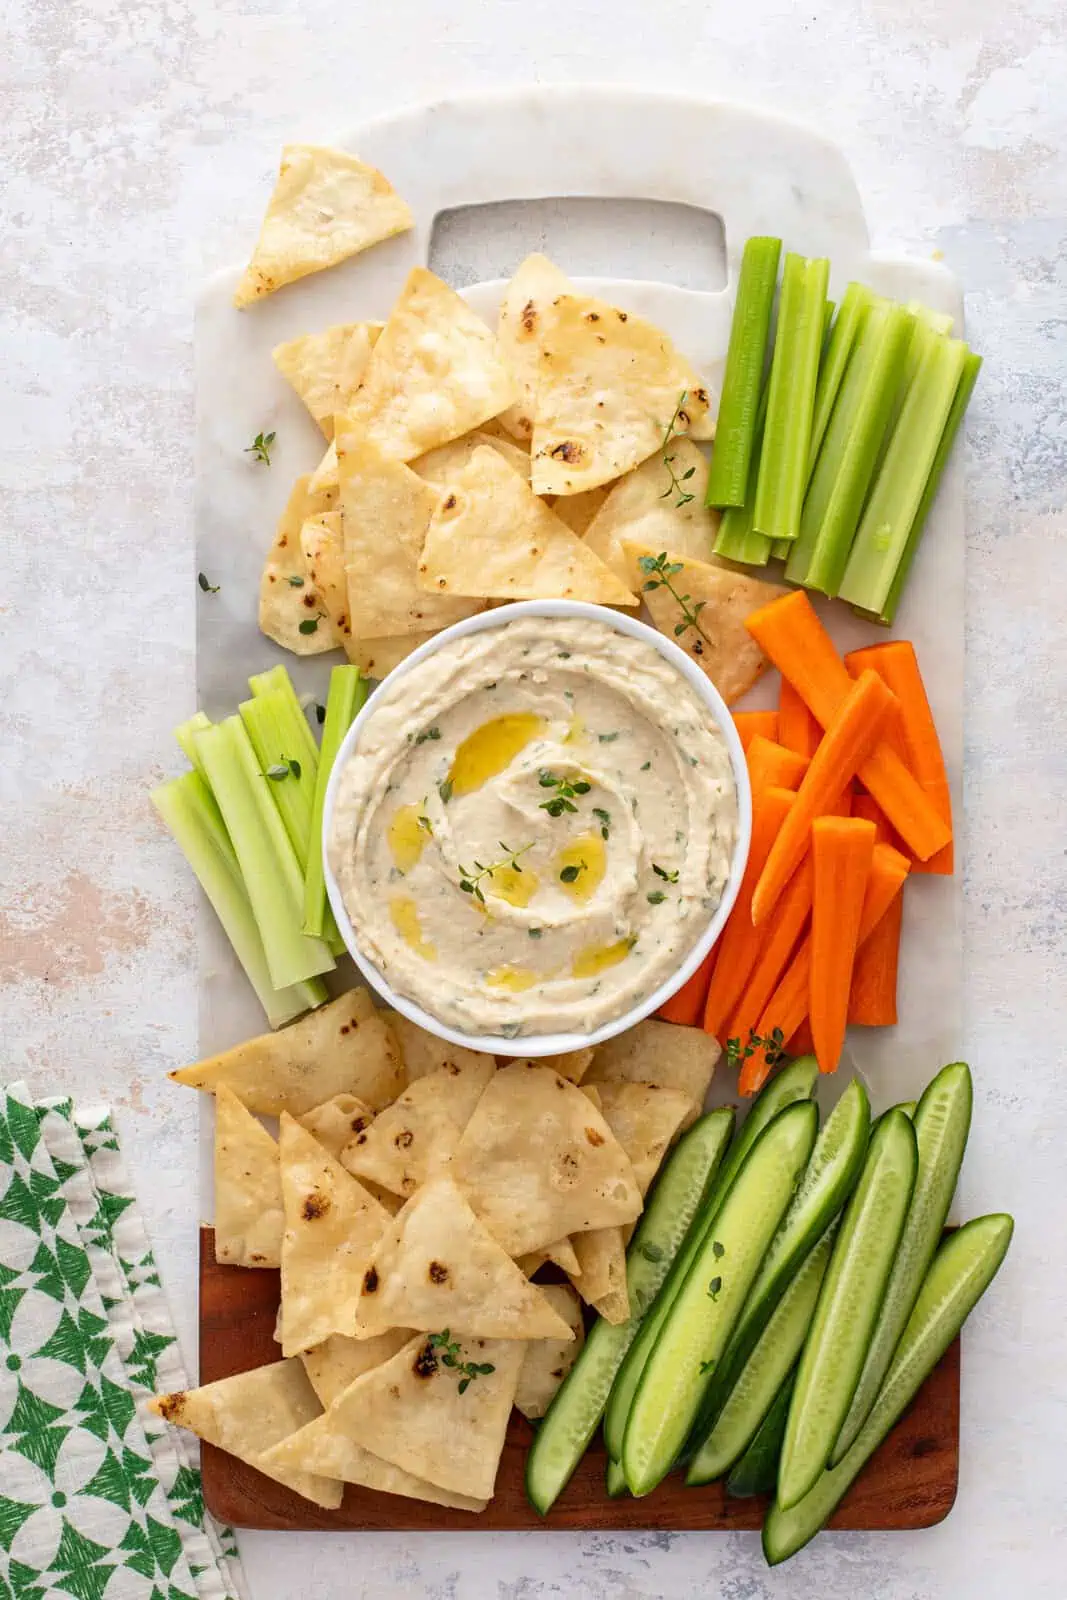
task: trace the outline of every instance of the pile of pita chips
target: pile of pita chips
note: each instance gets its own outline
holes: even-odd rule
[[[268,1268],[280,1266],[284,1220],[278,1146],[269,1133],[230,1090],[223,1086],[217,1090],[214,1155],[215,1217],[215,1256],[219,1262],[236,1266]]]
[[[234,294],[234,305],[245,308],[287,284],[334,265],[379,242],[414,226],[412,212],[380,172],[345,152],[333,148],[291,143],[283,148],[278,181],[268,206],[254,254]]]

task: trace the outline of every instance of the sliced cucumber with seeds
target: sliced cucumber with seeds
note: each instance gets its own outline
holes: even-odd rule
[[[741,1459],[734,1468],[727,1482],[727,1494],[739,1498],[773,1493],[777,1478],[778,1465],[796,1373],[791,1371],[781,1387],[764,1419]]]
[[[606,1459],[606,1488],[609,1498],[619,1498],[629,1493],[624,1474],[620,1465],[609,1456]]]
[[[650,1493],[669,1472],[688,1435],[714,1371],[728,1343],[765,1252],[775,1234],[812,1152],[819,1115],[810,1101],[784,1109],[757,1139],[722,1203],[662,1327],[636,1389],[623,1441],[622,1465],[632,1494]]]
[[[670,1272],[628,1352],[614,1384],[604,1416],[604,1437],[609,1454],[617,1461],[621,1456],[625,1427],[638,1381],[667,1315],[701,1245],[707,1228],[755,1141],[775,1116],[789,1105],[811,1099],[819,1074],[815,1056],[805,1056],[790,1063],[768,1082],[754,1101],[737,1137],[719,1171],[701,1213],[703,1228],[698,1222],[685,1241]]]
[[[858,1382],[901,1236],[915,1179],[917,1153],[914,1127],[902,1111],[887,1112],[874,1133],[860,1180],[843,1218],[798,1371],[780,1462],[778,1502],[787,1509],[806,1495],[825,1469]]]
[[[778,1565],[801,1549],[824,1525],[870,1456],[878,1448],[953,1340],[1000,1267],[1010,1243],[1014,1226],[1011,1216],[996,1214],[973,1220],[945,1240],[930,1267],[873,1408],[849,1450],[837,1466],[823,1473],[803,1499],[787,1510],[777,1503],[769,1511],[763,1530],[763,1548],[768,1564]]]
[[[542,1515],[546,1514],[571,1477],[597,1427],[618,1369],[639,1328],[639,1319],[655,1297],[720,1164],[733,1131],[733,1108],[722,1108],[704,1116],[683,1136],[667,1161],[649,1197],[627,1254],[627,1286],[634,1315],[625,1323],[614,1325],[601,1318],[595,1323],[572,1370],[561,1385],[539,1427],[527,1459],[526,1486],[530,1502]]]
[[[711,1432],[691,1462],[686,1479],[687,1485],[696,1486],[716,1480],[729,1470],[748,1449],[788,1375],[792,1372],[803,1348],[816,1307],[838,1227],[836,1220],[809,1254],[778,1303],[762,1335],[728,1395]]]
[[[758,1273],[729,1346],[715,1374],[694,1429],[691,1448],[700,1448],[788,1284],[854,1189],[867,1155],[870,1126],[870,1108],[867,1094],[860,1080],[852,1079],[820,1133],[802,1179]]]
[[[913,1114],[919,1161],[916,1179],[899,1251],[894,1261],[879,1316],[853,1398],[831,1456],[831,1465],[841,1460],[855,1439],[872,1406],[939,1243],[956,1186],[969,1131],[973,1099],[972,1075],[964,1062],[947,1065],[929,1084]]]

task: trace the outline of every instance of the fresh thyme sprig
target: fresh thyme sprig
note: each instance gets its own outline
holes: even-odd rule
[[[520,858],[535,846],[533,840],[515,851],[501,839],[500,846],[506,853],[506,857],[495,863],[484,865],[475,859],[473,869],[468,869],[461,864],[459,870],[461,875],[459,887],[462,892],[473,895],[475,899],[484,904],[485,897],[481,887],[482,880],[487,878],[492,879],[495,873],[507,868],[521,874]]]
[[[653,861],[652,869],[655,874],[664,881],[670,884],[676,884],[679,879],[679,872],[677,869],[669,871]]]
[[[217,593],[220,589],[220,585],[212,584],[203,571],[199,571],[197,577],[198,584],[202,592],[209,593]]]
[[[712,643],[711,637],[705,632],[698,618],[707,603],[703,600],[693,603],[689,594],[680,594],[671,580],[684,569],[684,563],[668,561],[667,552],[661,552],[657,557],[643,556],[639,558],[639,567],[646,580],[642,586],[643,592],[650,592],[660,587],[665,587],[679,606],[683,620],[674,627],[674,637],[679,637],[690,628],[694,628],[708,644]]]
[[[302,769],[299,761],[294,758],[288,758],[283,755],[279,762],[267,767],[265,771],[265,776],[272,781],[282,781],[291,775],[298,780],[301,776]]]
[[[493,1363],[477,1363],[461,1360],[462,1351],[458,1342],[451,1339],[450,1329],[446,1329],[441,1332],[428,1335],[428,1344],[440,1353],[440,1358],[444,1366],[454,1369],[461,1374],[458,1391],[461,1396],[477,1377],[490,1374],[496,1370]]]
[[[740,1037],[733,1037],[727,1040],[727,1061],[729,1066],[739,1068],[760,1049],[764,1050],[768,1067],[773,1067],[779,1062],[784,1052],[785,1039],[782,1028],[774,1028],[768,1036],[763,1037],[750,1027],[748,1042],[742,1047]]]
[[[541,769],[539,776],[539,786],[548,789],[554,789],[555,793],[550,799],[540,803],[540,809],[545,809],[551,817],[557,818],[565,812],[576,813],[579,808],[574,803],[575,798],[588,793],[592,787],[588,781],[581,779],[571,780],[565,777],[559,777],[547,769]]]
[[[271,450],[276,438],[276,433],[272,431],[265,434],[261,431],[256,435],[252,445],[245,448],[244,453],[252,454],[255,460],[269,466],[271,465]]]
[[[689,467],[679,479],[674,469],[675,455],[666,453],[671,441],[676,435],[679,418],[683,415],[684,407],[688,397],[688,392],[683,390],[665,431],[661,446],[661,458],[669,476],[670,482],[659,498],[669,498],[672,494],[676,494],[675,507],[680,509],[692,502],[695,497],[693,493],[686,490],[683,486],[695,475],[695,466]]]
[[[587,870],[588,865],[587,861],[582,860],[578,863],[565,866],[559,873],[559,880],[564,883],[569,884],[576,882],[583,870]]]

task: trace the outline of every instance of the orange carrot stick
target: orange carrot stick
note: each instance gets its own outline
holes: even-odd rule
[[[898,894],[864,943],[857,949],[848,1004],[848,1023],[870,1026],[888,1026],[897,1023],[897,980],[904,897]]]
[[[796,869],[779,899],[774,916],[766,926],[766,936],[762,941],[750,978],[728,1024],[728,1036],[739,1040],[739,1048],[743,1047],[759,1020],[806,926],[812,907],[813,877],[810,852]]]
[[[762,735],[755,735],[749,747],[746,757],[751,785],[754,793],[770,787],[794,789],[801,783],[808,766],[807,759]]]
[[[786,1051],[793,1058],[814,1054],[814,1042],[811,1034],[809,1018],[805,1018],[801,1024],[787,1042]]]
[[[776,737],[782,745],[809,759],[813,754],[822,736],[822,729],[793,685],[784,676],[781,682],[777,720],[778,728]]]
[[[873,823],[876,828],[876,842],[898,846],[897,837],[880,806],[867,793],[860,793],[853,796],[851,811],[851,815]]]
[[[797,590],[751,613],[745,620],[746,628],[799,694],[824,730],[837,714],[849,690],[849,675],[804,591]],[[923,789],[883,737],[865,759],[857,773],[863,785],[878,802],[911,853],[921,860],[926,860],[950,842],[952,832]]]
[[[893,696],[875,673],[866,673],[852,686],[811,761],[789,815],[776,838],[752,898],[752,919],[757,926],[767,918],[808,846],[811,823],[833,805],[877,742],[881,725],[893,702]]]
[[[812,901],[810,1019],[818,1065],[823,1073],[836,1071],[847,1025],[850,990],[862,912],[875,843],[875,825],[860,819],[817,817],[812,826],[813,897]]]
[[[778,737],[778,712],[765,711],[732,712],[732,716],[745,754],[753,740],[758,734],[774,742]]]
[[[778,832],[796,799],[795,793],[780,787],[771,787],[754,793],[752,837],[748,861],[735,904],[718,944],[719,955],[709,985],[702,1026],[724,1043],[726,1036],[726,1023],[745,987],[761,942],[751,918],[752,895]]]
[[[718,952],[718,944],[709,953],[694,973],[656,1013],[660,1019],[679,1024],[691,1026],[700,1024],[704,1010],[708,988]]]

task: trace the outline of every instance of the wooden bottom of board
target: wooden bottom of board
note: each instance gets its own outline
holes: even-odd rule
[[[765,1501],[729,1498],[722,1483],[690,1490],[675,1473],[648,1497],[609,1499],[604,1488],[605,1455],[598,1436],[547,1519],[539,1517],[526,1500],[523,1483],[524,1462],[534,1429],[517,1413],[513,1413],[499,1470],[496,1495],[482,1514],[474,1515],[349,1485],[339,1510],[324,1511],[221,1450],[205,1444],[201,1452],[205,1505],[219,1519],[243,1528],[340,1531],[532,1530],[668,1529],[673,1530],[751,1530],[761,1527]],[[960,1347],[957,1339],[928,1380],[909,1409],[849,1491],[829,1526],[850,1530],[910,1530],[930,1527],[947,1517],[956,1497],[959,1459]],[[280,1359],[273,1335],[279,1298],[279,1273],[222,1266],[215,1261],[213,1230],[203,1228],[200,1243],[200,1383],[206,1383]]]

